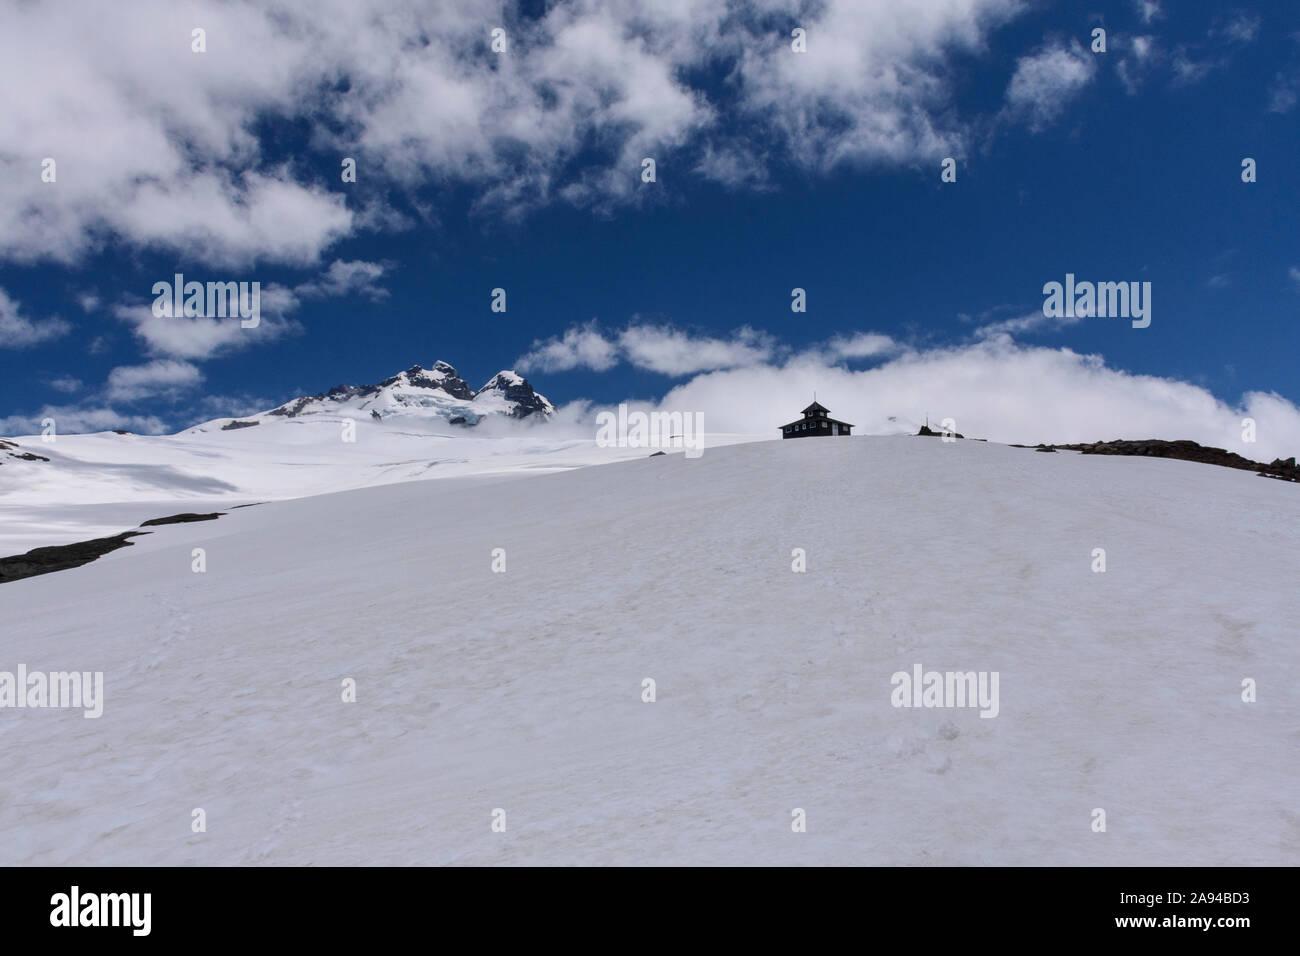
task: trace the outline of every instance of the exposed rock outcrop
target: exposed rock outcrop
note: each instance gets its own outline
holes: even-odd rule
[[[1140,456],[1167,458],[1205,463],[1238,469],[1255,471],[1259,475],[1291,481],[1300,481],[1300,470],[1297,466],[1295,457],[1275,460],[1267,464],[1256,462],[1222,448],[1201,445],[1191,440],[1163,440],[1159,439],[1131,440],[1119,440],[1086,443],[1038,445],[1036,450],[1045,451],[1060,449],[1077,451],[1083,454]]]

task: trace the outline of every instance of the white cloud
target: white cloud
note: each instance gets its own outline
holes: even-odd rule
[[[220,395],[206,394],[198,397],[183,426],[188,427],[202,420],[209,420],[213,418],[238,417],[255,414],[276,407],[283,402],[283,398],[275,399],[241,393],[234,395]]]
[[[353,295],[363,296],[373,301],[379,301],[389,296],[388,290],[376,284],[386,271],[386,267],[381,263],[358,260],[335,260],[319,278],[300,284],[293,289],[294,293],[305,298],[338,297]]]
[[[71,376],[61,376],[48,381],[47,384],[56,390],[67,393],[74,393],[83,389],[83,384],[81,380]]]
[[[942,66],[951,52],[980,52],[988,32],[1021,11],[1022,5],[1014,0],[945,0],[941,2],[866,5],[852,0],[830,0],[811,9],[777,4],[760,5],[763,25],[743,39],[736,78],[743,82],[742,112],[761,127],[770,127],[788,159],[803,167],[825,170],[843,164],[910,163],[963,152],[969,133],[951,114],[950,91]],[[795,25],[807,30],[807,53],[792,53],[790,33]]]
[[[1284,114],[1293,109],[1300,98],[1297,91],[1300,90],[1300,77],[1279,73],[1270,87],[1269,92],[1269,100],[1266,108],[1268,112]]]
[[[518,359],[514,365],[523,373],[568,371],[578,367],[598,371],[606,371],[618,362],[618,347],[602,335],[593,321],[581,327],[571,327],[560,337],[544,341],[536,339],[528,353]]]
[[[1140,18],[1144,24],[1148,24],[1164,15],[1158,0],[1135,0],[1135,7]]]
[[[748,327],[737,329],[728,340],[710,336],[698,337],[668,326],[632,325],[620,332],[618,343],[626,360],[634,366],[666,375],[677,376],[713,369],[722,369],[756,364],[767,360],[773,356],[776,346],[771,336]]]
[[[832,356],[844,359],[857,359],[881,356],[896,351],[899,347],[890,336],[877,333],[859,332],[849,336],[837,335],[828,342],[825,347]]]
[[[1185,48],[1180,48],[1173,58],[1172,65],[1174,85],[1178,86],[1195,84],[1206,77],[1217,68],[1223,65],[1225,61],[1212,59],[1194,59],[1193,55]]]
[[[1025,9],[1022,0],[927,0],[904,5],[832,0],[809,6],[765,0],[560,0],[531,18],[501,0],[322,0],[298,2],[136,0],[128,5],[70,0],[59,4],[0,5],[0,194],[0,258],[72,262],[112,242],[174,252],[206,262],[243,266],[262,260],[302,266],[317,263],[334,243],[362,228],[394,228],[377,197],[390,187],[408,191],[429,183],[471,185],[481,213],[509,217],[554,200],[599,206],[646,197],[639,178],[641,158],[654,156],[666,175],[695,175],[734,185],[764,186],[771,162],[822,170],[844,163],[903,163],[962,152],[970,133],[953,108],[950,56],[981,53],[989,33]],[[311,120],[314,156],[280,164],[262,138],[266,124]],[[795,22],[809,31],[808,53],[792,53],[788,33]],[[508,25],[508,52],[490,53],[488,30]],[[357,159],[358,183],[342,184],[336,158]],[[190,30],[201,24],[207,32],[207,53],[190,52]],[[696,85],[698,76],[722,71],[729,77],[722,90]],[[41,161],[49,156],[58,163],[55,183],[41,181]]]
[[[571,327],[562,336],[534,342],[529,352],[516,361],[516,367],[522,371],[558,372],[578,368],[605,371],[622,361],[645,370],[671,376],[694,374],[701,371],[756,364],[774,359],[780,348],[773,337],[746,326],[735,330],[729,338],[696,335],[666,324],[632,323],[613,336],[606,336],[594,320],[580,327]]]
[[[1291,280],[1300,288],[1300,267],[1293,266],[1289,268],[1288,273]]]
[[[1116,70],[1121,81],[1130,95],[1134,95],[1149,75],[1164,59],[1154,37],[1149,35],[1139,35],[1126,39],[1117,36],[1113,45],[1119,54]]]
[[[213,317],[159,316],[154,314],[152,304],[120,304],[113,309],[114,316],[132,326],[134,334],[142,341],[148,355],[190,360],[203,360],[273,341],[284,336],[302,332],[302,325],[287,316],[302,306],[302,297],[320,297],[353,293],[366,295],[376,301],[387,295],[387,291],[373,284],[384,269],[376,263],[336,261],[321,277],[291,289],[277,284],[259,286],[258,325],[248,328],[243,326],[241,317]]]
[[[148,355],[187,361],[203,360],[262,344],[302,331],[301,324],[287,316],[301,307],[304,299],[359,295],[379,302],[389,293],[377,283],[387,270],[383,264],[358,260],[335,260],[320,276],[291,288],[274,283],[259,287],[259,321],[255,327],[245,328],[240,317],[208,317],[158,316],[153,313],[152,304],[123,303],[113,308],[112,315],[130,325]]]
[[[1233,406],[1191,383],[1109,369],[1101,358],[1068,350],[1020,346],[1005,336],[967,346],[906,353],[874,368],[858,371],[811,360],[807,353],[782,366],[768,365],[705,373],[671,390],[659,404],[665,409],[703,412],[710,431],[775,435],[774,427],[793,418],[814,390],[838,418],[858,425],[857,433],[871,434],[914,429],[927,413],[932,421],[951,416],[963,434],[1007,443],[1074,442],[1126,438],[1191,439],[1264,461],[1300,453],[1300,409],[1277,394],[1250,392]],[[1242,417],[1256,419],[1258,442],[1242,444]]]
[[[164,396],[175,396],[184,391],[196,387],[204,380],[198,368],[187,362],[170,359],[158,359],[142,365],[114,367],[109,374],[106,387],[106,396],[109,401],[122,401],[129,402]]]
[[[70,331],[72,325],[57,317],[34,320],[22,315],[19,303],[8,295],[4,289],[0,289],[0,348],[26,348],[62,337]]]
[[[765,157],[749,145],[737,142],[718,144],[706,144],[702,155],[692,170],[704,178],[734,189],[746,188],[758,190],[771,189],[770,179]]]
[[[1220,36],[1230,41],[1244,44],[1253,42],[1257,35],[1262,22],[1259,17],[1239,13],[1231,17],[1221,28],[1211,31],[1211,36]]]
[[[58,433],[71,434],[76,433],[83,434],[122,428],[145,434],[161,434],[167,429],[165,423],[156,416],[148,415],[121,413],[109,407],[87,407],[46,405],[33,415],[16,415],[0,418],[0,434],[11,436],[38,436],[43,430],[42,422],[46,419],[53,419]]]
[[[1003,335],[1022,335],[1056,331],[1082,321],[1082,317],[1047,317],[1041,309],[1020,316],[994,322],[978,327],[974,333],[977,338],[988,339]]]
[[[1053,121],[1093,78],[1096,72],[1095,58],[1081,47],[1076,40],[1069,46],[1053,45],[1033,55],[1020,58],[1006,93],[1007,105],[1012,115],[1027,116],[1032,127],[1039,128]]]
[[[516,361],[516,367],[523,372],[560,372],[580,368],[603,372],[622,362],[647,371],[677,377],[712,370],[749,366],[771,362],[789,355],[793,351],[769,334],[744,325],[726,337],[700,335],[666,324],[633,322],[617,333],[605,334],[594,320],[582,326],[571,327],[560,336],[534,342],[529,352]],[[880,357],[898,351],[901,347],[887,335],[871,332],[840,334],[811,347],[806,354],[817,360],[836,361]]]
[[[116,236],[141,246],[157,246],[222,261],[245,262],[256,256],[292,263],[314,262],[321,248],[348,231],[351,219],[339,192],[295,182],[292,170],[264,168],[252,124],[267,113],[300,111],[315,94],[315,76],[331,63],[303,69],[312,39],[300,33],[305,9],[288,18],[249,2],[201,2],[180,7],[165,0],[144,0],[114,9],[90,0],[72,0],[55,8],[38,4],[6,4],[0,7],[0,140],[7,145],[0,166],[0,205],[13,213],[0,219],[0,255],[20,261],[44,259],[71,262]],[[208,53],[190,52],[190,30],[201,22],[208,31]],[[42,182],[41,171],[45,157],[57,163],[56,182]]]
[[[205,262],[246,266],[259,259],[304,266],[316,262],[322,250],[350,232],[352,215],[345,207],[343,197],[316,186],[299,185],[291,180],[289,170],[281,169],[268,174],[259,172],[234,174],[216,170],[188,171],[177,174],[164,184],[151,183],[137,186],[124,195],[122,204],[100,214],[107,226],[142,245],[164,247]]]
[[[280,287],[273,286],[262,290],[261,297],[262,314],[259,325],[253,328],[243,328],[240,318],[162,317],[154,315],[150,304],[115,307],[114,315],[132,326],[134,333],[144,344],[149,355],[189,360],[201,360],[243,349],[301,331],[301,324],[283,317],[283,312],[298,305],[298,301],[292,293]]]

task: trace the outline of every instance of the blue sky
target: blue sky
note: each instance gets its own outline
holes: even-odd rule
[[[0,200],[14,213],[0,228],[0,430],[22,435],[53,415],[65,430],[173,431],[207,418],[252,412],[338,383],[370,383],[412,364],[447,359],[476,387],[501,368],[517,367],[555,403],[695,400],[728,427],[761,431],[774,412],[737,410],[774,381],[826,382],[858,416],[935,404],[961,407],[990,434],[1022,435],[1047,382],[1057,439],[1114,437],[1146,427],[1215,439],[1246,413],[1266,416],[1274,446],[1300,452],[1294,322],[1299,308],[1300,6],[1186,2],[1061,4],[948,0],[896,9],[872,3],[656,4],[445,5],[431,16],[401,2],[277,7],[274,17],[249,4],[134,4],[126,11],[8,7],[0,16],[3,98],[25,104],[0,118]],[[263,325],[239,331],[237,320],[148,319],[152,284],[178,272],[197,280],[261,282]],[[1060,326],[1042,317],[1044,282],[1078,280],[1151,282],[1151,327],[1096,317]],[[340,181],[341,157],[357,158],[358,182]],[[640,181],[642,157],[655,157],[657,182]],[[191,27],[206,29],[206,53],[191,51]],[[807,290],[807,313],[790,311],[794,287]],[[940,182],[940,163],[956,158],[957,182]],[[1257,160],[1257,182],[1242,183],[1242,158]],[[807,53],[792,51],[790,31],[807,29]],[[506,289],[507,312],[490,311],[492,289]],[[487,47],[495,26],[506,29],[505,53]],[[39,180],[44,157],[57,160],[56,182]],[[1093,28],[1106,29],[1107,52],[1091,52]]]

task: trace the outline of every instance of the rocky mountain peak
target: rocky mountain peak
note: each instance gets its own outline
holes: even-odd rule
[[[481,388],[476,396],[476,400],[491,395],[500,395],[511,408],[509,415],[520,419],[539,414],[546,418],[555,411],[554,406],[545,397],[538,394],[528,382],[514,370],[504,370],[498,373]]]
[[[451,424],[473,425],[486,416],[498,414],[520,419],[535,417],[543,421],[555,411],[554,406],[522,377],[512,370],[502,370],[476,392],[458,373],[454,365],[438,359],[429,370],[418,364],[372,385],[338,385],[323,393],[297,398],[264,414],[292,418],[319,412],[338,413],[346,407],[369,412],[374,419],[381,420],[394,415],[413,415],[444,419]]]

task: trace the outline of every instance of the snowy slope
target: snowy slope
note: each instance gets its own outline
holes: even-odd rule
[[[1294,486],[1236,471],[1176,461],[1047,454],[989,444],[913,438],[858,438],[827,442],[761,442],[536,476],[500,475],[395,484],[243,508],[212,522],[167,527],[83,568],[5,584],[0,668],[103,670],[106,701],[101,719],[55,710],[0,710],[0,864],[422,863],[1294,864],[1300,861],[1295,758],[1300,702],[1294,632],[1300,499]],[[1000,714],[891,707],[891,676],[914,666],[1000,672]],[[1242,678],[1259,681],[1258,703],[1240,701]],[[808,573],[791,573],[791,549],[807,549]],[[192,548],[206,548],[208,573],[191,573]],[[191,810],[206,810],[207,833],[190,833]],[[340,681],[355,678],[358,702],[341,702]],[[1091,832],[1092,809],[1107,810],[1108,832]],[[791,833],[792,809],[807,811],[807,833]],[[1095,547],[1107,549],[1108,572],[1090,571]],[[507,572],[492,573],[492,549],[506,549]],[[507,811],[507,832],[491,832],[493,808]],[[640,700],[645,677],[657,681],[657,702]]]
[[[39,545],[66,543],[131,527],[139,521],[180,510],[215,509],[256,501],[310,495],[372,485],[454,475],[521,470],[556,470],[646,455],[645,449],[597,449],[593,436],[540,428],[490,436],[428,421],[386,422],[355,420],[355,441],[343,442],[341,426],[345,416],[271,420],[258,427],[228,431],[194,428],[173,436],[120,435],[110,432],[87,435],[59,435],[54,443],[42,443],[38,437],[21,437],[18,450],[49,458],[49,462],[8,460],[0,470],[0,555],[14,554]]]
[[[0,443],[0,556],[116,533],[180,507],[226,508],[256,500],[299,496],[412,479],[523,469],[555,470],[630,457],[596,451],[591,431],[549,427],[556,408],[513,370],[501,371],[476,391],[447,362],[437,361],[429,370],[417,365],[370,386],[341,385],[244,418],[219,418],[164,437],[112,432],[84,435],[23,436]]]
[[[220,510],[254,502],[320,494],[388,483],[481,474],[538,473],[644,457],[652,449],[597,446],[598,425],[558,419],[554,406],[517,372],[503,369],[475,391],[449,363],[439,360],[429,370],[416,365],[371,385],[340,385],[243,418],[224,417],[195,425],[174,435],[146,436],[108,431],[89,435],[20,436],[0,442],[0,557],[20,554],[37,547],[68,544],[127,531],[142,521],[185,510]],[[760,436],[711,432],[703,436],[707,447],[778,437],[776,428]],[[871,432],[889,434],[913,427],[892,417],[871,423]]]
[[[366,411],[347,408],[293,417],[262,416],[259,426],[223,431],[224,418],[167,437],[121,434],[59,435],[49,444],[37,436],[20,437],[13,452],[40,456],[48,461],[5,458],[0,470],[0,557],[21,553],[35,547],[67,543],[122,532],[144,520],[186,510],[216,510],[253,502],[319,494],[380,484],[478,474],[547,472],[648,456],[650,448],[597,447],[594,429],[548,423],[540,425],[497,419],[471,429],[449,425],[443,416],[391,415],[377,421]],[[730,444],[753,436],[709,434],[708,444]],[[344,441],[343,425],[353,427],[352,441]],[[492,407],[502,400],[493,398],[482,403]]]

